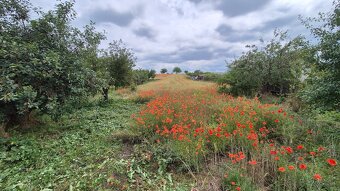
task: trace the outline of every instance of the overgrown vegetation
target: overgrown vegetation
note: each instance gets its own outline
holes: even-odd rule
[[[288,32],[275,30],[273,39],[258,46],[248,45],[249,51],[231,63],[226,74],[211,73],[198,70],[181,75],[182,70],[176,66],[172,72],[179,75],[165,74],[169,71],[164,67],[156,77],[156,70],[134,69],[137,59],[133,51],[121,40],[113,40],[107,49],[98,49],[105,37],[104,33],[97,32],[92,22],[80,30],[70,24],[75,17],[73,2],[60,3],[51,11],[43,12],[33,8],[27,0],[2,0],[0,8],[0,170],[0,190],[204,190],[337,190],[340,186],[338,174],[340,121],[340,75],[339,71],[340,1],[334,1],[334,10],[329,13],[321,13],[319,18],[301,19],[319,41],[315,44],[311,44],[301,36],[289,39]],[[29,17],[33,10],[37,15],[35,19]]]

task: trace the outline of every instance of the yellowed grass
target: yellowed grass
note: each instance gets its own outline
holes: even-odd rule
[[[186,75],[180,74],[157,74],[155,80],[142,85],[138,86],[136,92],[131,92],[129,88],[118,89],[115,93],[128,99],[134,99],[137,97],[145,98],[152,97],[156,95],[159,95],[165,92],[168,93],[177,93],[185,91],[204,90],[215,88],[216,84],[212,82],[199,81],[195,81],[188,79]]]
[[[194,81],[190,79],[187,78],[186,75],[177,74],[161,74],[156,76],[155,81],[151,82],[138,86],[137,91],[137,92],[148,91],[162,92],[167,91],[165,92],[184,91],[197,90],[215,87],[216,85],[215,83],[211,82],[198,81]]]

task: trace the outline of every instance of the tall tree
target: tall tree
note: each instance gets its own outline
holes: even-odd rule
[[[35,110],[41,113],[50,113],[57,117],[65,101],[73,97],[81,96],[96,89],[94,88],[95,84],[91,84],[95,76],[94,72],[82,65],[84,47],[78,45],[88,43],[82,36],[81,32],[70,25],[70,23],[75,17],[75,13],[72,8],[74,3],[68,2],[58,4],[55,9],[45,13],[41,12],[37,12],[40,16],[36,19],[30,19],[29,12],[33,9],[27,1],[23,0],[6,0],[1,2],[0,11],[0,61],[1,65],[0,76],[0,112],[3,116],[4,122],[26,124],[32,111]]]
[[[220,80],[220,83],[226,92],[236,95],[254,96],[260,93],[265,93],[286,94],[296,90],[296,87],[300,82],[302,74],[302,68],[305,64],[307,59],[308,47],[306,43],[302,37],[297,37],[291,40],[288,39],[287,32],[278,31],[274,31],[274,38],[267,43],[264,47],[250,46],[251,45],[246,46],[251,49],[229,65],[229,70],[225,77]],[[227,83],[230,87],[226,87]]]
[[[115,40],[109,44],[109,48],[104,52],[104,56],[101,59],[101,70],[103,74],[106,78],[107,86],[103,88],[104,100],[108,100],[109,87],[114,85],[115,89],[122,87],[130,85],[133,79],[133,68],[137,59],[133,52],[130,48],[127,48],[125,43],[121,40]]]
[[[173,72],[177,74],[182,72],[182,71],[179,67],[175,67],[173,70]]]
[[[306,86],[301,93],[301,98],[314,107],[323,110],[340,110],[340,1],[336,0],[333,4],[334,6],[333,10],[328,13],[320,13],[318,18],[308,18],[302,21],[318,40],[318,44],[314,47],[316,60],[314,65],[312,65],[306,81]]]
[[[167,73],[168,71],[166,68],[162,68],[160,72],[163,74]]]

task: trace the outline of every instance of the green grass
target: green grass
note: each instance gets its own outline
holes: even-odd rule
[[[65,114],[59,122],[55,123],[49,121],[45,124],[25,131],[13,130],[10,133],[12,138],[6,139],[0,139],[0,190],[41,190],[45,189],[62,190],[88,190],[109,188],[106,180],[117,170],[114,162],[120,160],[123,152],[123,144],[121,140],[112,138],[112,133],[130,128],[130,116],[138,110],[140,106],[130,101],[115,98],[106,104],[92,104],[70,114]]]

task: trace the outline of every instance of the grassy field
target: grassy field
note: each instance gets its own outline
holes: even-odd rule
[[[194,189],[201,190],[334,190],[339,184],[337,177],[339,167],[335,164],[338,154],[337,128],[323,127],[326,133],[318,131],[321,127],[315,124],[310,125],[306,124],[294,114],[279,105],[263,104],[258,101],[221,95],[217,94],[215,84],[210,82],[193,81],[182,75],[158,75],[154,81],[138,86],[136,92],[124,89],[111,93],[109,103],[103,103],[98,97],[65,115],[57,122],[53,122],[46,116],[40,119],[41,124],[36,127],[24,130],[14,129],[9,132],[12,137],[0,140],[0,190],[190,190]],[[143,95],[148,98],[141,102]],[[301,170],[302,163],[307,169]],[[301,144],[303,149],[295,149]],[[295,170],[288,170],[292,165]]]
[[[198,81],[194,81],[190,79],[185,75],[177,74],[179,75],[164,74],[161,74],[157,75],[154,82],[150,83],[142,84],[144,85],[139,86],[137,91],[148,91],[150,90],[164,92],[164,91],[171,92],[175,91],[177,92],[186,91],[197,90],[201,90],[207,88],[215,87],[216,85],[215,83],[211,82]]]

